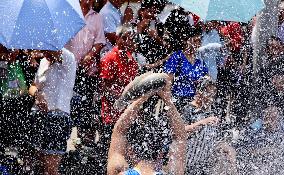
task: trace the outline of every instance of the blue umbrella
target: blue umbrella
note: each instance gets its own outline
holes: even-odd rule
[[[79,0],[0,0],[0,41],[6,48],[26,49],[49,50],[61,50],[67,42],[85,25],[84,20],[80,6]]]
[[[250,21],[252,17],[258,13],[263,7],[264,9],[264,4],[263,0],[168,0],[174,3],[199,16],[204,20],[207,21],[214,20],[227,21],[246,22]]]

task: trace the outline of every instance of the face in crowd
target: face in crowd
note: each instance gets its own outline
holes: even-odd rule
[[[198,49],[201,45],[201,35],[197,34],[197,35],[190,37],[186,42],[186,52],[192,53],[196,53]]]
[[[120,36],[119,36],[117,40],[117,44],[119,49],[122,50],[130,52],[130,53],[135,52],[136,48],[136,45],[134,41],[134,34],[131,32],[128,32],[124,33]]]
[[[267,50],[268,54],[272,59],[276,58],[282,54],[284,53],[284,46],[282,42],[277,38],[270,38],[272,39],[268,40],[267,45]]]
[[[216,29],[217,31],[220,25],[218,21],[211,21],[207,22],[204,26],[205,27],[205,31],[208,31],[206,32]]]
[[[268,130],[270,130],[278,127],[276,126],[279,126],[279,120],[281,115],[282,115],[279,109],[280,108],[274,107],[268,107],[264,112],[264,119],[263,117],[264,124],[264,128]]]
[[[214,101],[217,90],[216,86],[213,84],[209,84],[211,85],[207,85],[204,89],[204,90],[198,92],[199,94],[200,99],[204,102],[202,103],[211,104],[214,102]]]
[[[95,2],[95,0],[80,0],[80,5],[83,10],[85,8],[88,9],[92,8]]]

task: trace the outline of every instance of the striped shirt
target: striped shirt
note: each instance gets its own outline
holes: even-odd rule
[[[213,152],[213,148],[217,139],[217,128],[214,126],[207,125],[194,132],[188,139],[187,154],[186,173],[195,174],[199,174],[196,172],[206,172],[206,168],[208,163],[208,159],[209,159]],[[185,109],[183,117],[185,121],[187,124],[191,124],[211,116],[213,115],[213,111],[212,110],[206,111],[200,110],[191,105],[187,105]]]

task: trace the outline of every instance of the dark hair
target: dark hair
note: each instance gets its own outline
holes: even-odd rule
[[[268,39],[267,40],[266,45],[269,46],[269,42],[274,41],[276,41],[283,45],[284,44],[280,38],[276,36],[272,36]]]
[[[202,92],[209,86],[214,86],[216,85],[212,79],[211,78],[203,77],[197,81],[200,83],[198,83],[196,88],[197,90]]]
[[[203,32],[203,30],[201,26],[202,25],[197,25],[192,27],[191,27],[188,34],[189,37],[201,36]]]
[[[284,60],[280,59],[269,63],[268,64],[265,70],[264,71],[263,77],[264,75],[264,77],[269,79],[270,78],[271,78],[276,75],[284,75]]]
[[[141,4],[141,9],[145,9],[153,7],[153,6],[157,8],[158,9],[158,13],[162,12],[166,4],[165,0],[143,0]]]
[[[183,8],[179,8],[171,11],[171,13],[167,19],[164,25],[166,29],[169,33],[169,37],[168,41],[169,45],[173,48],[170,48],[174,51],[183,50],[184,44],[180,41],[184,41],[188,40],[191,27],[189,21],[189,20],[185,11]]]
[[[157,96],[152,96],[143,104],[143,108],[139,114],[139,118],[133,123],[128,132],[127,139],[131,146],[136,156],[141,160],[152,161],[156,161],[159,155],[163,155],[164,159],[167,155],[169,146],[171,142],[171,133],[169,125],[168,119],[163,108],[158,118],[154,116],[157,102],[161,98]]]

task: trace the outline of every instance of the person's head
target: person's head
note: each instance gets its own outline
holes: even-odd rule
[[[136,48],[135,36],[135,32],[133,27],[129,25],[125,25],[117,28],[117,32],[116,33],[117,37],[117,41],[116,42],[119,50],[125,51],[134,52]]]
[[[208,78],[207,76],[200,79],[198,84],[197,85],[196,89],[197,89],[196,93],[195,98],[205,104],[212,104],[214,101],[217,90],[216,85],[213,80],[209,77]]]
[[[264,128],[268,130],[274,129],[278,127],[276,126],[279,126],[280,118],[282,115],[282,114],[279,108],[278,108],[274,106],[269,106],[271,107],[266,108],[263,113],[263,120]]]
[[[191,30],[189,25],[186,23],[182,24],[177,24],[176,27],[172,26],[169,29],[167,26],[164,30],[162,38],[163,38],[163,44],[166,49],[167,49],[168,53],[174,52],[178,51],[183,50],[187,47],[187,42],[189,39],[189,34]]]
[[[207,31],[208,32],[215,29],[216,30],[218,30],[220,25],[221,24],[217,21],[214,20],[206,22],[204,26],[206,32]]]
[[[92,10],[92,8],[94,4],[95,0],[80,0],[80,5],[83,12],[83,13],[86,12],[88,12],[91,8]]]
[[[186,42],[185,44],[186,46],[185,45],[186,50],[184,51],[192,53],[196,53],[198,49],[201,45],[202,28],[200,27],[193,27],[191,31],[190,30],[189,38]]]
[[[139,117],[131,127],[128,132],[127,139],[136,158],[140,161],[145,161],[149,163],[165,163],[171,141],[171,134],[169,122],[165,112],[160,112],[159,116],[155,117],[155,113],[156,107],[159,97],[154,95],[147,100],[143,105],[143,107],[139,113]]]
[[[157,14],[158,14],[164,9],[165,5],[165,1],[163,0],[143,0],[141,4],[141,11],[140,11],[142,18],[146,19],[150,19],[154,20],[157,16]]]
[[[284,53],[284,45],[282,41],[277,37],[271,36],[273,37],[269,38],[266,44],[267,46],[267,52],[269,57],[272,58],[272,59],[277,57]]]
[[[179,8],[171,11],[170,15],[167,18],[164,25],[165,26],[165,30],[163,38],[166,43],[164,44],[169,47],[169,50],[174,51],[176,51],[184,49],[186,46],[183,41],[187,41],[189,37],[189,35],[192,29],[190,24],[189,21],[187,13],[183,8]]]
[[[119,9],[122,5],[123,4],[122,0],[109,0],[109,1],[115,8]]]

